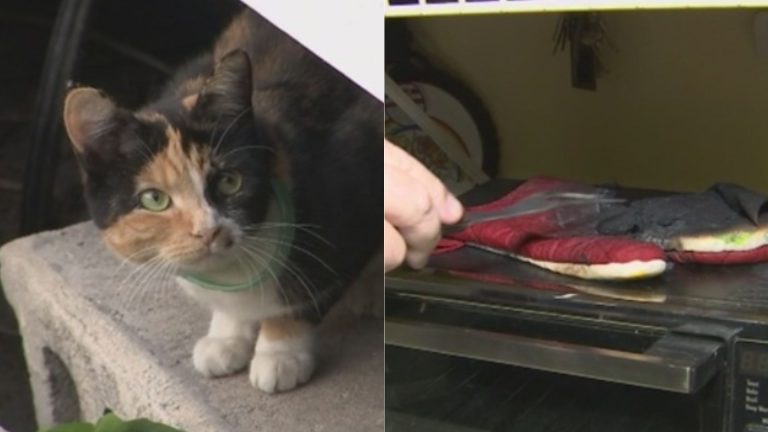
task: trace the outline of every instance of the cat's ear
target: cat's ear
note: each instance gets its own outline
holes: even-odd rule
[[[199,95],[195,105],[196,110],[208,113],[238,115],[251,106],[251,94],[252,88],[251,65],[249,57],[244,51],[236,50],[223,57],[215,67],[213,75],[206,83]]]
[[[86,87],[71,89],[66,97],[64,107],[64,123],[66,131],[75,150],[79,155],[89,152],[96,143],[98,138],[108,132],[115,124],[118,109],[111,99],[97,89]]]

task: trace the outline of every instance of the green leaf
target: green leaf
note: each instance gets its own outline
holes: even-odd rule
[[[182,432],[179,430],[159,423],[153,422],[147,419],[139,419],[128,421],[127,422],[122,420],[113,413],[111,413],[102,417],[98,422],[94,431],[95,432]]]
[[[49,429],[41,429],[37,432],[183,432],[178,429],[142,418],[125,422],[113,413],[109,413],[100,418],[95,426],[87,423],[73,423],[59,426]]]
[[[109,432],[121,430],[120,427],[125,424],[118,416],[110,412],[100,418],[96,424],[95,431],[93,432]]]
[[[47,429],[40,428],[38,432],[95,432],[94,425],[87,423],[83,423],[79,422],[77,423],[73,423],[62,425],[57,426]]]
[[[124,423],[124,427],[114,431],[116,432],[183,432],[178,429],[142,418],[134,420]]]

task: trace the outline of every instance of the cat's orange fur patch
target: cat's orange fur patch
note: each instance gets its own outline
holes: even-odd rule
[[[181,102],[182,107],[188,111],[191,111],[194,107],[197,102],[198,98],[198,94],[193,94],[183,98]]]
[[[183,82],[179,89],[179,95],[195,94],[199,93],[205,85],[206,79],[205,77],[201,75],[190,79]]]
[[[209,152],[206,147],[191,145],[188,152],[184,151],[180,132],[168,124],[160,114],[143,113],[155,121],[165,121],[167,143],[164,149],[156,154],[136,178],[136,193],[152,188],[165,192],[171,197],[171,207],[164,211],[159,212],[137,209],[121,217],[103,232],[106,243],[119,254],[134,261],[144,261],[154,256],[161,255],[168,259],[176,259],[193,255],[205,248],[200,239],[193,234],[199,232],[206,224],[211,215],[211,210],[204,197],[204,182],[211,167]]]
[[[150,122],[157,122],[161,123],[166,124],[168,123],[166,118],[162,114],[152,111],[142,111],[135,114],[137,118]]]
[[[141,211],[134,211],[121,217],[101,233],[107,245],[115,252],[125,258],[135,262],[144,262],[159,254],[159,245],[169,243],[170,238],[172,219],[165,217],[159,217],[159,215]]]
[[[210,147],[193,144],[188,156],[194,167],[198,169],[204,179],[209,173],[211,169],[211,156]]]
[[[189,154],[184,151],[180,132],[169,125],[166,129],[167,144],[163,150],[157,153],[137,177],[137,183],[140,189],[151,187],[159,189],[167,193],[192,196],[197,192],[193,179],[193,175],[202,180],[206,178],[211,168],[210,155],[207,148],[196,145],[190,145]]]
[[[279,318],[272,318],[261,321],[261,327],[259,337],[263,337],[271,341],[295,338],[307,333],[311,332],[313,327],[308,322],[287,317],[281,317]]]

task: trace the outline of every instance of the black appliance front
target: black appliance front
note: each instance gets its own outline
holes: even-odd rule
[[[715,267],[681,266],[651,281],[617,284],[592,282],[563,277],[478,250],[467,248],[433,258],[429,268],[419,272],[401,271],[387,276],[386,332],[387,350],[387,431],[657,431],[768,432],[768,265]]]

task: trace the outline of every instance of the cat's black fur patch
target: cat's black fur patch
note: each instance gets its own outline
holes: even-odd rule
[[[98,227],[103,229],[114,223],[119,217],[136,209],[137,201],[135,193],[135,178],[151,156],[163,149],[167,143],[164,126],[156,122],[143,122],[134,117],[131,113],[120,110],[113,117],[110,124],[103,134],[92,138],[94,142],[89,145],[92,149],[78,156],[85,175],[84,193],[91,216]]]

